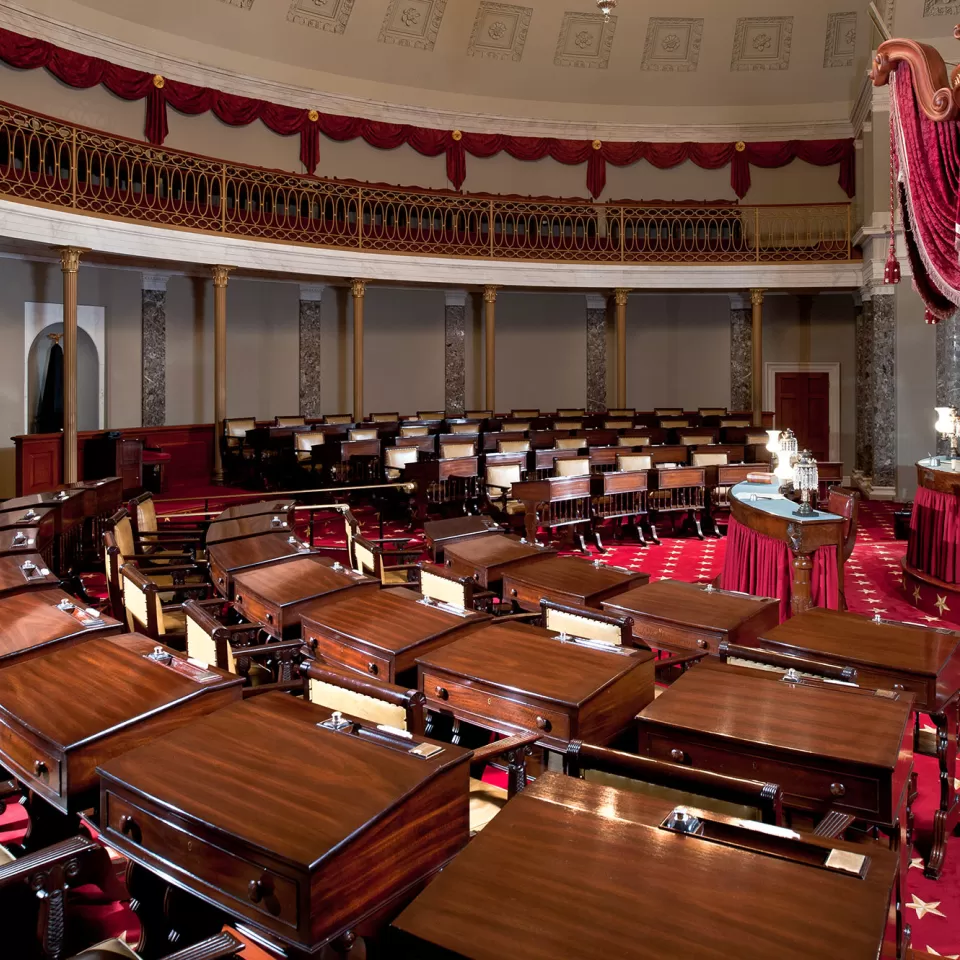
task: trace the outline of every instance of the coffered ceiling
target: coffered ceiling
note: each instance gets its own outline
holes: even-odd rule
[[[140,50],[141,57],[178,58],[213,70],[209,83],[230,90],[229,74],[355,98],[360,114],[365,101],[484,116],[598,122],[699,124],[846,121],[878,37],[860,0],[622,0],[607,21],[590,0],[524,0],[519,4],[480,0],[27,0],[0,0],[0,9],[77,26],[88,41],[104,37],[107,60],[111,49]],[[879,0],[895,34],[934,40],[948,54],[953,54],[952,28],[960,13],[960,0]]]

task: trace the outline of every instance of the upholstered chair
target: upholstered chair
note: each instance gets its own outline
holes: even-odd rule
[[[571,477],[588,475],[590,472],[590,460],[586,457],[580,458],[560,459],[554,460],[554,466],[555,476],[560,477]]]

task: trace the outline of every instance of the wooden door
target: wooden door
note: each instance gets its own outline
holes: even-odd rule
[[[829,373],[792,372],[777,372],[776,377],[776,392],[775,405],[776,425],[781,429],[791,428],[796,435],[800,450],[809,449],[817,461],[828,461],[830,432],[829,415]]]

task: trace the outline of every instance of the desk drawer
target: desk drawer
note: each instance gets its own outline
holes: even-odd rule
[[[265,602],[259,597],[246,592],[238,583],[236,589],[234,601],[238,609],[244,617],[252,622],[262,624],[265,630],[276,638],[280,639],[282,624],[278,622],[281,615],[276,605]]]
[[[230,594],[230,586],[228,574],[216,561],[210,558],[210,571],[211,579],[218,593],[222,596],[229,598]]]
[[[880,784],[875,780],[849,775],[845,772],[831,771],[787,761],[741,753],[652,733],[649,737],[649,754],[655,758],[732,776],[779,784],[783,790],[787,805],[821,810],[831,807],[857,812],[867,819],[876,819],[880,812]]]
[[[393,664],[390,659],[372,654],[365,650],[352,647],[341,641],[312,632],[306,637],[307,642],[315,639],[317,643],[317,655],[332,662],[340,664],[387,682],[394,682]]]
[[[689,627],[678,624],[645,619],[642,615],[634,614],[633,636],[648,643],[651,647],[696,651],[706,651],[715,655],[723,638],[721,634]]]
[[[427,699],[448,708],[456,715],[460,711],[534,731],[541,731],[555,740],[570,740],[570,717],[564,710],[554,705],[526,704],[487,691],[478,686],[470,686],[429,674],[423,674],[422,690]]]
[[[583,606],[581,599],[560,591],[517,582],[507,574],[503,580],[503,595],[506,600],[514,600],[524,609],[530,611],[538,611],[540,607],[540,600],[545,599],[562,604],[579,607]]]
[[[292,879],[279,875],[257,863],[231,854],[158,818],[109,792],[106,796],[105,820],[108,828],[115,831],[146,852],[169,861],[182,870],[234,898],[250,911],[271,917],[294,928],[298,926],[298,884]]]
[[[14,728],[0,723],[0,753],[15,768],[12,772],[19,777],[22,773],[27,784],[32,787],[37,785],[50,791],[59,798],[62,793],[60,764],[58,759],[47,749],[38,746]]]

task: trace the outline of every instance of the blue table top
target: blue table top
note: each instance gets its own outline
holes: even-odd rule
[[[797,503],[784,497],[778,491],[775,485],[758,483],[742,482],[733,486],[730,491],[730,496],[759,510],[787,519],[792,522],[805,523],[843,520],[841,516],[816,509],[811,517],[795,517],[794,512],[798,507]]]

